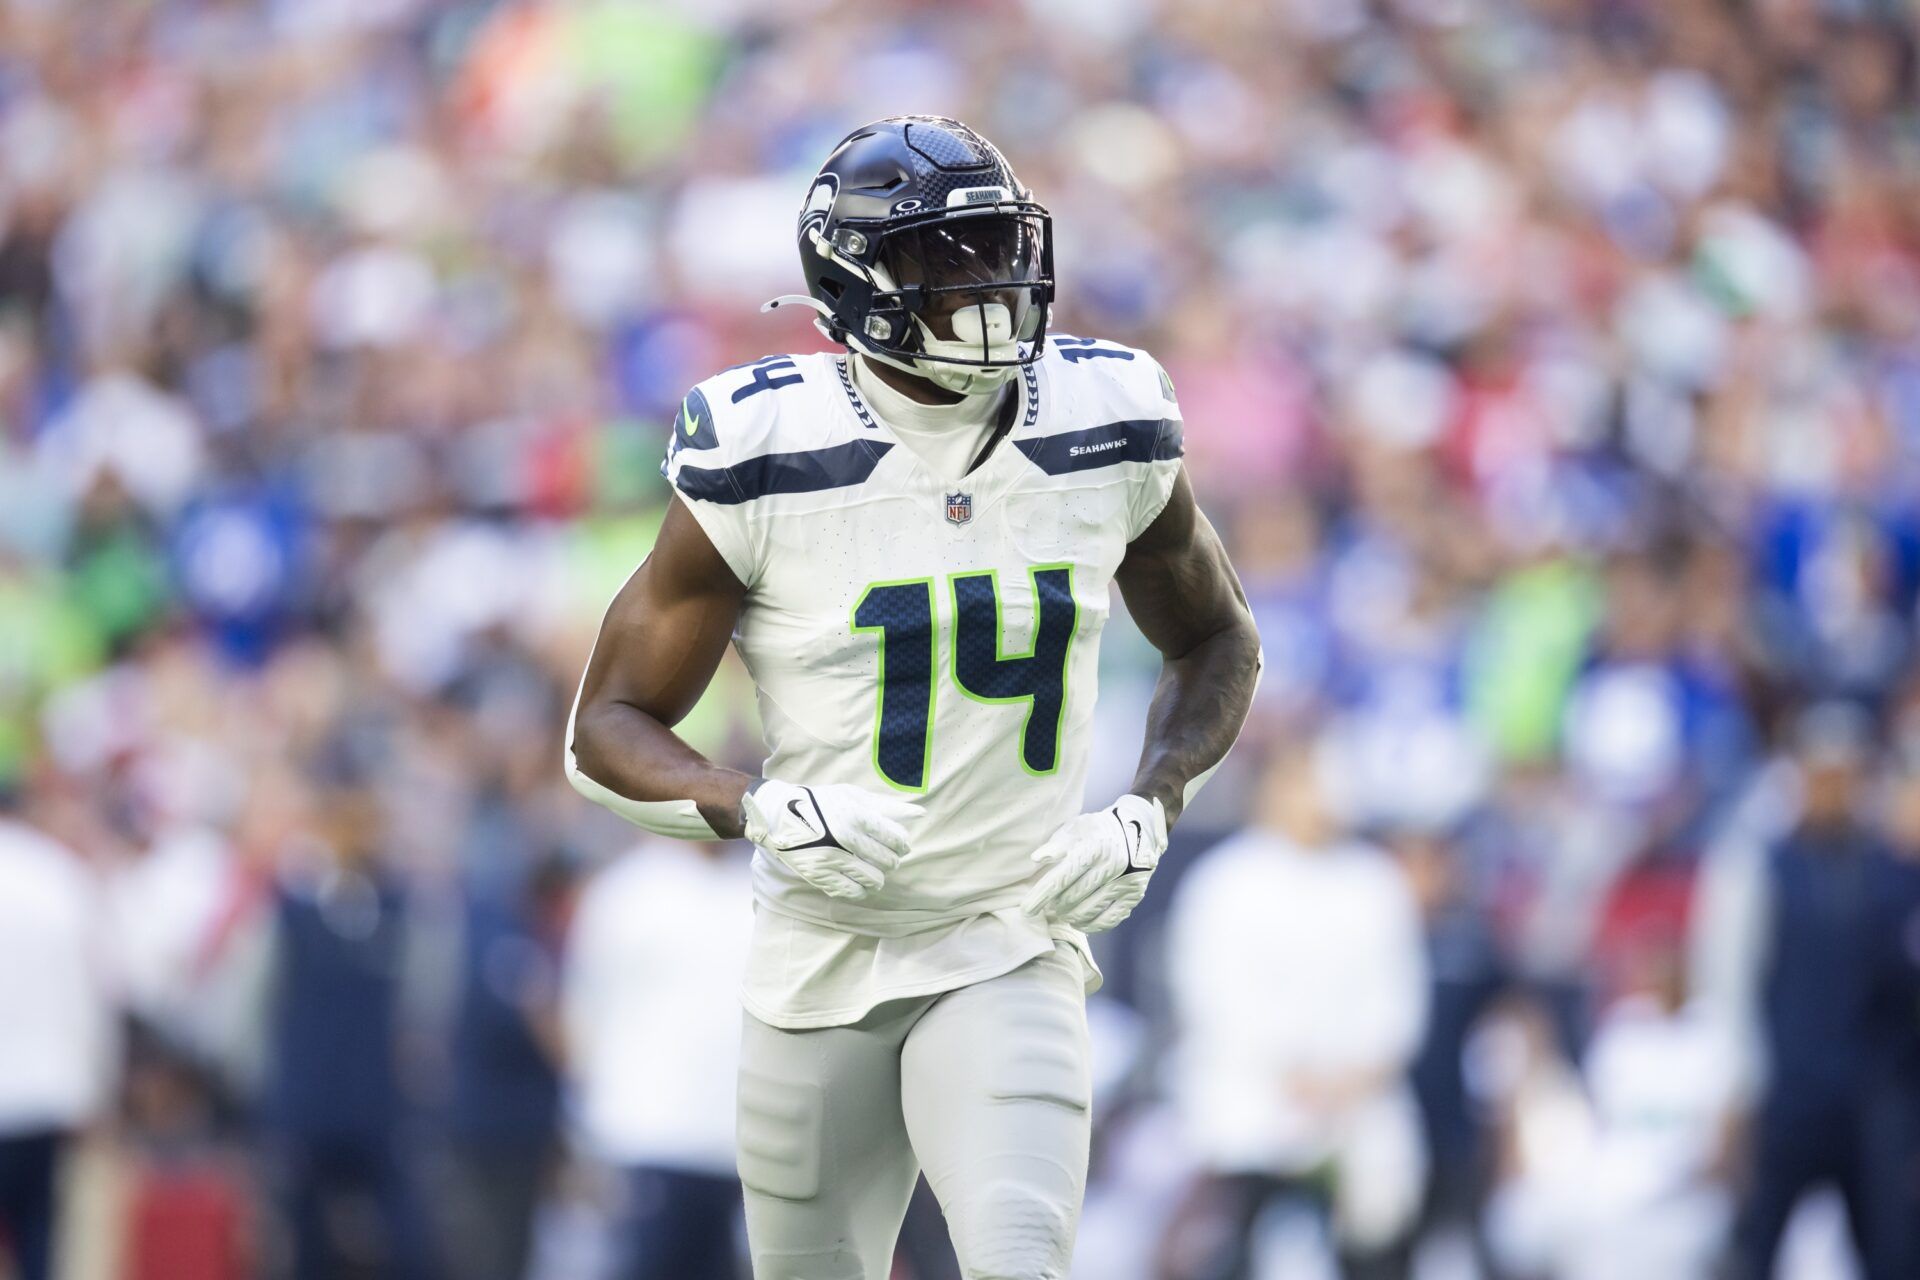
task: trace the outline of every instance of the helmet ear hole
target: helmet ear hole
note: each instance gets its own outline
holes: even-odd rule
[[[844,292],[844,287],[841,282],[830,277],[822,277],[818,283],[819,290],[826,295],[831,302],[838,303]]]

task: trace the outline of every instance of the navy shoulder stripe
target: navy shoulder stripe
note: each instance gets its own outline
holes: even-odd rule
[[[821,449],[760,455],[723,468],[679,467],[674,485],[687,497],[732,506],[775,494],[813,492],[853,486],[865,481],[892,445],[888,442],[858,440]]]
[[[1160,418],[1121,421],[1075,431],[1014,441],[1015,446],[1046,473],[1058,475],[1127,462],[1148,462],[1182,457],[1184,452],[1181,419]]]

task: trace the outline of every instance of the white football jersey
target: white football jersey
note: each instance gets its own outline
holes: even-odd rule
[[[1016,904],[1039,871],[1029,855],[1081,807],[1109,585],[1128,545],[1165,507],[1181,464],[1182,424],[1170,381],[1148,354],[1115,344],[1060,336],[1017,382],[1007,433],[960,482],[935,477],[858,395],[845,355],[774,356],[716,374],[686,396],[664,469],[670,482],[747,590],[733,642],[755,682],[769,750],[763,776],[800,784],[845,783],[906,794],[919,803],[910,852],[878,892],[855,904],[826,897],[763,852],[755,861],[756,894],[766,929],[797,921],[817,944],[824,927],[833,958],[791,960],[811,948],[763,939],[756,951],[786,955],[790,972],[749,981],[749,1008],[789,1026],[860,1016],[862,1003],[948,987],[1006,970],[1049,948],[1063,927],[1019,920]],[[965,921],[987,927],[971,943],[916,948],[895,982],[871,977],[887,958],[845,954],[844,938],[937,940]],[[850,980],[822,976],[835,965],[861,976],[858,991],[820,992]]]

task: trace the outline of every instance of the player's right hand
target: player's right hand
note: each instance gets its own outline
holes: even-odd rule
[[[909,850],[909,835],[902,822],[918,814],[918,807],[905,799],[846,784],[803,786],[764,778],[749,789],[742,801],[746,837],[782,862],[817,889],[831,897],[856,901],[879,889],[889,873]]]

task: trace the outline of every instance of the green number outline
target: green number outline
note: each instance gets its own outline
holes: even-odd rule
[[[1009,654],[1003,651],[1005,632],[998,570],[972,571],[950,574],[948,579],[955,629],[960,625],[957,586],[959,579],[985,577],[991,579],[995,614],[995,662],[1035,656],[1043,606],[1037,579],[1040,572],[1063,569],[1067,575],[1067,595],[1074,612],[1062,660],[1060,709],[1056,725],[1052,768],[1037,771],[1028,765],[1025,754],[1026,732],[1038,705],[1033,693],[997,698],[976,693],[960,679],[958,668],[958,643],[949,644],[948,670],[955,686],[969,699],[986,705],[1027,702],[1017,753],[1022,770],[1032,777],[1046,777],[1057,773],[1063,760],[1062,749],[1070,699],[1070,677],[1072,654],[1078,639],[1079,605],[1074,589],[1072,562],[1031,565],[1027,570],[1034,603],[1032,632],[1026,652]]]
[[[939,669],[937,600],[932,577],[909,578],[868,583],[850,610],[850,626],[853,633],[878,632],[878,684],[875,696],[876,705],[870,750],[870,760],[875,771],[891,788],[908,793],[924,793],[930,785],[933,769],[933,740],[936,703],[935,678]],[[875,589],[918,586],[925,588],[929,623],[927,638],[928,662],[927,698],[921,785],[915,786],[897,781],[880,766],[879,752],[885,710],[887,627],[858,624],[857,617],[867,598]]]

